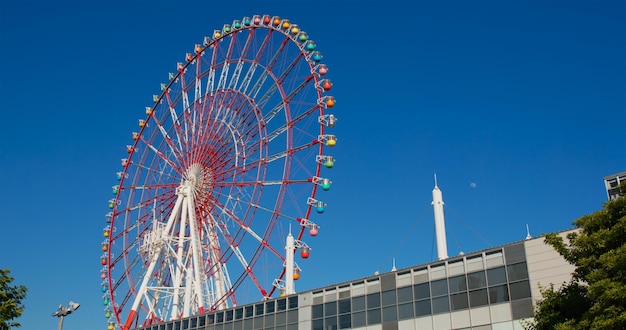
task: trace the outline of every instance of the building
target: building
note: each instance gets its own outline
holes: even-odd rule
[[[604,177],[605,188],[606,188],[608,200],[612,200],[619,197],[619,193],[618,188],[621,183],[626,181],[626,171],[615,174]]]
[[[228,309],[137,329],[146,330],[253,330],[264,329],[287,330],[324,330],[347,329],[378,330],[445,329],[505,330],[522,329],[520,321],[531,317],[533,301],[541,298],[539,287],[553,283],[557,286],[570,279],[574,268],[545,242],[542,236],[472,253],[328,286],[317,289]],[[559,233],[564,237],[569,231]]]

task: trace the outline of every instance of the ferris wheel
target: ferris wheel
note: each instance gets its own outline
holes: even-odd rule
[[[333,84],[326,76],[328,70],[316,45],[297,25],[275,16],[255,15],[225,25],[198,44],[175,68],[138,121],[138,128],[130,137],[109,205],[102,245],[101,272],[104,310],[109,329],[127,329],[172,320],[269,298],[282,292],[285,272],[298,280],[300,267],[285,268],[285,238],[292,233],[301,258],[308,258],[311,248],[301,239],[305,233],[316,237],[319,227],[313,220],[326,210],[322,191],[329,190],[332,182],[326,175],[336,162],[326,147],[333,147],[338,139],[326,130],[335,126],[337,118],[328,112],[335,104],[335,99],[328,94]]]

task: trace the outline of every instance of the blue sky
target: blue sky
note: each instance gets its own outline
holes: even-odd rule
[[[525,238],[527,223],[532,235],[570,228],[572,220],[600,209],[606,198],[602,177],[626,170],[626,4],[622,1],[278,1],[206,2],[186,1],[184,5],[155,1],[26,1],[0,2],[0,224],[0,268],[10,268],[16,284],[29,287],[21,329],[55,328],[58,319],[49,316],[62,304],[75,300],[83,306],[65,320],[65,330],[105,329],[99,279],[102,230],[116,172],[138,118],[167,75],[192,47],[227,22],[256,14],[278,15],[300,25],[316,43],[330,69],[336,106],[338,144],[333,151],[337,162],[332,171],[333,188],[325,196],[328,206],[319,236],[306,241],[313,248],[311,259],[297,262],[304,271],[295,288],[301,291],[390,270],[393,257],[398,269],[436,260],[431,195],[435,171],[444,196],[449,255],[471,252]]]

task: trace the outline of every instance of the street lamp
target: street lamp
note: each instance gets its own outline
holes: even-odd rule
[[[70,314],[74,311],[78,309],[81,305],[70,300],[69,305],[69,307],[64,306],[60,305],[58,310],[51,315],[54,316],[59,317],[59,319],[58,330],[62,330],[63,326],[64,317]]]

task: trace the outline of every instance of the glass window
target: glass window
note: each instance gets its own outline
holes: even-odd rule
[[[382,300],[383,306],[395,305],[396,303],[396,292],[395,290],[391,290],[389,291],[384,291],[382,294]]]
[[[357,311],[364,310],[365,308],[365,296],[360,296],[352,298],[352,309],[353,311]]]
[[[352,314],[352,327],[361,327],[366,325],[366,316],[365,312],[357,312]]]
[[[243,317],[243,308],[240,307],[235,310],[235,319],[242,319]]]
[[[277,300],[277,311],[282,311],[286,310],[286,299],[282,298],[284,299],[281,299]]]
[[[245,316],[248,317],[252,317],[253,315],[253,306],[246,306],[245,309]]]
[[[486,279],[485,272],[483,271],[477,271],[479,272],[475,272],[467,274],[467,276],[468,286],[470,290],[475,289],[482,288],[486,287]]]
[[[441,313],[450,311],[449,310],[449,304],[448,297],[447,295],[442,297],[432,299],[432,308],[433,314]]]
[[[338,329],[338,325],[337,318],[336,316],[332,317],[325,318],[325,330],[334,330]]]
[[[215,323],[214,320],[215,322],[215,315],[213,314],[209,314],[211,315],[207,315],[206,322],[207,325],[211,325]]]
[[[391,306],[385,307],[383,309],[383,322],[397,321],[397,306],[395,305]]]
[[[348,329],[352,327],[351,319],[351,315],[349,314],[339,315],[339,329]]]
[[[263,316],[255,316],[253,320],[253,329],[263,329],[264,327],[264,321]]]
[[[329,302],[324,304],[325,317],[326,316],[332,316],[337,314],[337,302],[335,301],[331,302]]]
[[[507,289],[507,285],[501,285],[499,286],[490,287],[489,290],[489,299],[491,304],[495,304],[497,303],[509,301],[508,291]]]
[[[415,316],[417,317],[425,315],[430,315],[431,313],[431,303],[429,299],[425,300],[417,301],[413,304],[415,304]]]
[[[373,308],[380,307],[380,293],[375,293],[371,294],[368,294],[367,297],[367,309],[369,309]]]
[[[316,319],[318,318],[322,318],[323,316],[323,305],[313,305],[312,308],[312,318]]]
[[[439,280],[431,282],[431,289],[432,295],[433,297],[437,296],[446,295],[448,294],[448,290],[447,279],[441,279],[443,280]]]
[[[509,281],[513,282],[514,281],[523,280],[528,278],[528,273],[526,261],[521,263],[514,264],[508,266],[507,269]]]
[[[266,311],[266,313],[274,313],[275,311],[275,301],[271,300],[270,301],[266,301],[266,307],[265,305]]]
[[[426,283],[418,284],[413,286],[415,300],[418,300],[431,297],[430,296],[430,285],[427,281]]]
[[[312,330],[324,330],[324,320],[322,319],[312,320]]]
[[[466,275],[461,275],[449,278],[449,283],[450,293],[453,293],[467,291]]]
[[[487,289],[479,289],[481,290],[470,291],[469,295],[470,305],[472,308],[486,305],[488,304],[488,300]]]
[[[367,312],[367,324],[369,325],[376,324],[380,324],[381,322],[381,311],[378,307],[377,309],[369,310]]]
[[[531,297],[531,293],[529,281],[520,281],[522,282],[511,283],[510,286],[510,296],[511,300],[516,300]]]
[[[288,304],[290,309],[299,307],[298,306],[298,298],[297,296],[293,296],[288,298]]]
[[[233,319],[233,310],[229,310],[225,311],[225,321],[232,321]]]
[[[466,292],[463,293],[455,294],[454,294],[450,296],[451,308],[453,310],[457,310],[466,309],[469,307],[468,302],[468,296]]]
[[[280,312],[275,314],[275,322],[276,326],[282,325],[286,324],[286,312]]]
[[[412,287],[408,287],[397,288],[397,299],[399,303],[412,301]]]
[[[505,283],[506,283],[506,275],[504,267],[497,267],[499,268],[488,269],[487,272],[487,277],[489,286]]]
[[[298,321],[298,311],[296,310],[291,310],[287,312],[287,323],[297,323]]]
[[[262,303],[255,305],[255,315],[263,315],[264,313],[264,304]]]
[[[351,312],[351,308],[350,299],[339,300],[339,313],[342,314],[348,313]]]
[[[414,317],[414,309],[413,304],[414,303],[411,302],[407,303],[398,305],[398,317],[400,320],[405,319],[409,319]]]
[[[224,320],[224,316],[223,312],[219,312],[217,313],[216,314],[216,323],[222,323]]]
[[[199,320],[198,325],[198,326],[202,326],[206,325],[206,321],[205,317],[201,316],[200,315],[198,322]]]
[[[265,324],[265,328],[274,327],[275,317],[275,315],[273,314],[268,314],[270,315],[265,315],[264,324]]]

